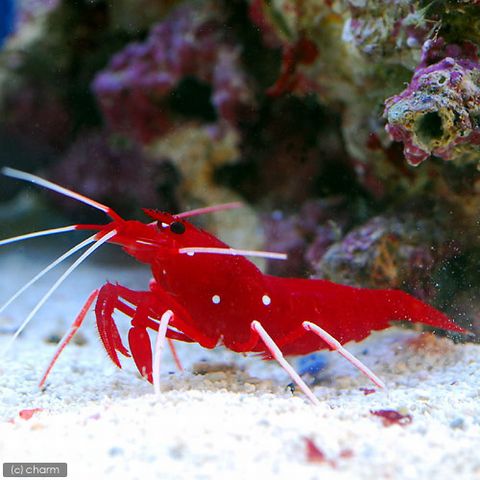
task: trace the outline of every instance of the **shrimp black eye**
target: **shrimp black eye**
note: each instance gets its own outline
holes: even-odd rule
[[[183,223],[179,222],[172,222],[170,225],[170,229],[172,233],[179,234],[183,234],[185,231],[185,226]]]

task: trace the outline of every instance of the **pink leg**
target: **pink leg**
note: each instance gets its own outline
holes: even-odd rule
[[[311,390],[295,370],[285,359],[279,348],[260,323],[255,319],[251,324],[252,330],[256,332],[265,344],[272,357],[279,362],[279,363],[310,400],[315,405],[320,405],[320,403]]]
[[[179,357],[176,350],[174,343],[172,339],[167,337],[167,341],[174,360],[175,364],[177,368],[180,372],[183,372],[184,370]]]
[[[302,325],[305,329],[314,333],[324,340],[331,348],[339,353],[363,373],[374,383],[381,388],[386,388],[385,383],[357,358],[342,346],[339,341],[334,338],[327,332],[312,322],[305,321]]]
[[[96,290],[91,293],[81,310],[72,324],[69,331],[64,335],[59,344],[55,353],[45,371],[38,385],[40,389],[42,389],[50,372],[64,349],[68,344],[82,324],[87,313],[92,304],[97,297],[100,290]]]
[[[173,313],[171,310],[167,310],[161,317],[155,344],[155,348],[153,361],[152,366],[152,373],[154,389],[155,392],[158,396],[160,393],[160,370],[161,356],[164,346],[165,339],[169,321],[173,318]]]

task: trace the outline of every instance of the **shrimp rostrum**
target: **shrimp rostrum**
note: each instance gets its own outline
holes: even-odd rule
[[[57,259],[18,291],[2,308],[7,306],[35,281],[62,261],[81,250],[86,249],[59,278],[21,325],[13,338],[18,335],[55,290],[74,269],[97,249],[107,242],[119,245],[135,259],[150,266],[153,275],[147,291],[135,291],[117,284],[107,283],[91,294],[70,329],[62,340],[40,383],[42,385],[59,355],[81,324],[88,310],[93,304],[100,338],[111,360],[120,368],[119,355],[132,358],[140,373],[159,390],[160,355],[166,338],[172,346],[172,341],[194,342],[209,350],[221,344],[234,352],[252,352],[260,354],[266,359],[276,359],[313,403],[319,403],[311,390],[283,356],[288,355],[301,355],[324,349],[336,350],[351,362],[381,388],[385,385],[372,371],[344,348],[343,344],[364,339],[374,330],[384,330],[395,320],[406,320],[457,332],[465,331],[440,311],[400,290],[356,288],[318,279],[283,278],[264,274],[246,257],[284,258],[284,254],[233,249],[211,234],[193,225],[186,219],[194,215],[239,206],[229,204],[174,214],[148,209],[143,210],[151,220],[147,223],[124,219],[109,207],[39,177],[6,167],[1,171],[6,175],[35,183],[101,210],[112,220],[104,224],[78,224],[24,235],[0,241],[0,245],[34,237],[77,230],[96,232]],[[115,312],[121,312],[129,318],[131,325],[126,339],[121,338],[115,322]],[[149,329],[158,332],[153,348],[148,333]]]

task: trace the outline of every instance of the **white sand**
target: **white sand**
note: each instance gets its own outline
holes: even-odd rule
[[[91,290],[108,280],[120,282],[134,288],[143,289],[148,281],[148,272],[137,268],[120,269],[112,263],[90,263],[81,269],[48,302],[0,365],[0,458],[2,462],[67,462],[70,479],[106,478],[151,479],[267,479],[274,478],[331,479],[465,479],[480,478],[480,347],[472,345],[453,345],[449,340],[426,337],[426,347],[418,348],[408,343],[418,334],[395,329],[372,336],[363,344],[349,346],[390,386],[388,391],[365,395],[359,388],[373,386],[335,354],[328,354],[330,366],[324,383],[313,389],[321,402],[321,407],[312,407],[301,393],[292,394],[284,387],[290,382],[278,365],[219,349],[208,351],[190,344],[177,344],[186,372],[177,374],[167,351],[162,369],[162,395],[156,398],[150,384],[140,379],[130,361],[124,360],[125,370],[119,370],[110,362],[96,334],[92,314],[88,318],[80,334],[87,344],[69,346],[52,372],[45,391],[40,393],[36,385],[55,348],[44,340],[53,334],[62,334],[73,319]],[[31,250],[25,248],[4,248],[0,254],[0,303],[43,267],[54,252]],[[54,274],[29,292],[0,316],[0,328],[18,325],[35,303],[35,299],[54,282]],[[369,410],[394,409],[413,416],[411,425],[386,427]],[[209,365],[225,362],[233,367],[202,375],[191,374],[192,365],[204,358]],[[311,438],[325,454],[328,462],[312,463],[307,458],[305,438]],[[29,408],[43,408],[28,421],[18,417],[19,410]],[[0,347],[7,343],[9,335],[0,334]]]

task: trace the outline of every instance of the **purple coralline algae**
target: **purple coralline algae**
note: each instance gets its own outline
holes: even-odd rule
[[[286,252],[289,258],[283,262],[276,262],[272,261],[268,263],[268,272],[275,275],[286,276],[304,276],[315,271],[312,268],[335,242],[339,241],[343,233],[351,224],[351,216],[346,208],[346,199],[339,196],[333,197],[326,199],[306,201],[297,213],[289,215],[279,211],[266,215],[263,220],[267,245],[270,250]]]
[[[139,208],[148,206],[174,210],[175,206],[173,193],[167,198],[159,194],[161,190],[159,180],[164,177],[161,167],[147,160],[141,148],[133,143],[120,140],[108,132],[85,133],[73,143],[60,162],[55,165],[52,172],[52,179],[66,186],[72,186],[83,194],[126,212],[138,212]],[[64,198],[55,196],[55,201],[63,206],[64,211],[83,211],[82,205]],[[132,189],[135,184],[136,188]]]
[[[374,217],[365,224],[352,230],[340,241],[331,246],[315,265],[317,277],[352,285],[360,285],[373,288],[402,288],[425,300],[432,300],[436,295],[433,277],[435,270],[454,250],[454,246],[449,246],[443,229],[434,221],[408,214],[404,215]]]
[[[41,86],[33,83],[29,85],[24,85],[5,94],[2,107],[9,114],[4,116],[3,127],[8,134],[21,140],[27,144],[33,145],[37,149],[48,151],[57,151],[65,146],[71,127],[71,119],[67,110],[57,92],[47,86]]]
[[[411,165],[418,165],[432,155],[447,160],[453,160],[476,152],[477,156],[480,143],[480,65],[476,46],[470,43],[459,45],[452,44],[448,45],[441,38],[434,41],[429,39],[424,45],[422,59],[408,87],[401,93],[390,98],[386,102],[385,116],[389,120],[386,128],[392,139],[403,142],[405,157]]]
[[[133,42],[114,56],[107,67],[96,76],[93,87],[102,111],[111,128],[133,137],[143,143],[148,143],[172,129],[177,123],[172,105],[172,96],[183,80],[192,78],[211,89],[210,102],[217,117],[231,126],[236,126],[244,111],[251,111],[253,104],[253,95],[248,78],[241,66],[241,51],[224,27],[225,21],[218,3],[209,1],[182,5],[171,13],[167,18],[154,26],[145,42]]]

